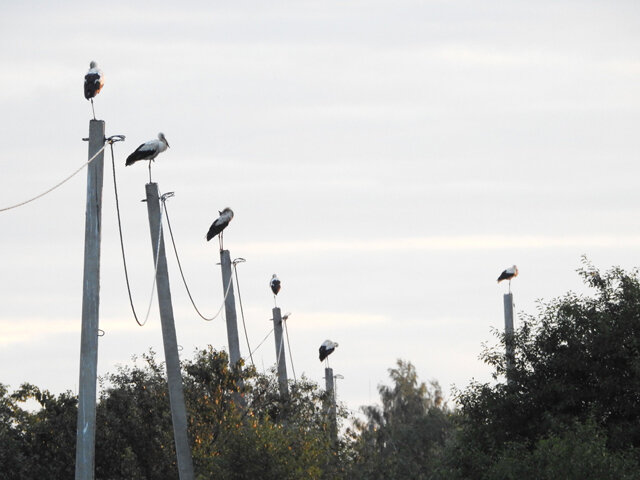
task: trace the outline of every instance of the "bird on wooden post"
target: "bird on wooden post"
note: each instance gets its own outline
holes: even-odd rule
[[[219,235],[219,241],[220,251],[223,251],[223,231],[228,225],[233,218],[234,214],[232,210],[228,207],[219,212],[219,217],[213,222],[208,231],[206,237],[207,241],[211,240],[214,236]]]
[[[504,280],[508,280],[509,284],[509,293],[511,293],[511,281],[514,277],[518,276],[518,270],[516,265],[513,265],[502,272],[498,278],[497,281],[499,283]]]
[[[321,345],[319,349],[319,358],[321,362],[326,360],[327,369],[329,364],[328,361],[328,357],[335,349],[339,344],[330,340],[325,340]]]
[[[165,136],[162,132],[160,132],[157,139],[150,140],[142,144],[132,153],[127,157],[125,165],[129,166],[140,160],[149,160],[149,181],[151,184],[151,163],[158,155],[166,150],[169,146]]]
[[[97,67],[97,63],[94,61],[90,61],[90,68],[84,78],[84,95],[86,99],[91,101],[94,120],[96,120],[93,102],[93,98],[100,92],[104,84],[104,76],[101,70]]]
[[[275,302],[277,307],[277,304],[276,297],[279,292],[281,288],[281,282],[275,273],[274,273],[271,278],[270,283],[270,287],[274,295],[274,304]]]

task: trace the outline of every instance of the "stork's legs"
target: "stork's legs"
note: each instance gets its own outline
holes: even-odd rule
[[[220,251],[223,251],[223,232],[222,230],[218,236],[219,240],[219,243]]]
[[[148,171],[149,169],[149,183],[152,183],[151,172],[151,164],[152,160],[149,160]]]
[[[93,119],[96,120],[95,112],[94,107],[93,98],[90,99],[93,113]]]

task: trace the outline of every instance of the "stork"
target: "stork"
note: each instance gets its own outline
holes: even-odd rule
[[[91,101],[94,120],[96,120],[93,102],[93,98],[100,92],[104,84],[104,76],[101,70],[97,67],[97,63],[94,61],[90,61],[90,68],[84,78],[84,95],[86,99]]]
[[[328,368],[328,356],[334,351],[337,346],[338,348],[338,343],[332,341],[327,339],[321,345],[319,349],[319,358],[321,362],[325,360]]]
[[[132,153],[127,157],[125,165],[129,166],[140,160],[149,160],[149,179],[151,184],[151,163],[158,155],[166,150],[169,146],[165,136],[162,132],[160,132],[157,139],[150,140],[142,144]]]
[[[278,294],[281,288],[281,282],[275,273],[274,273],[271,278],[270,283],[270,287],[274,295],[274,302],[276,302],[276,306],[277,306],[276,297]]]
[[[508,280],[509,284],[509,294],[511,291],[511,281],[514,277],[518,276],[518,270],[516,265],[513,265],[502,272],[498,278],[497,281],[499,283],[504,280]]]
[[[213,222],[208,231],[206,237],[207,242],[217,235],[219,235],[219,241],[220,251],[224,250],[223,249],[223,231],[228,225],[233,218],[235,213],[231,210],[228,206],[221,211],[219,211],[219,217]]]

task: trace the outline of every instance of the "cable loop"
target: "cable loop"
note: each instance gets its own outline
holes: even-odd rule
[[[226,287],[223,300],[220,307],[216,313],[216,314],[211,317],[204,316],[197,307],[194,300],[187,283],[182,267],[172,229],[165,199],[174,196],[174,192],[169,192],[163,195],[163,205],[166,219],[174,252],[175,254],[181,277],[187,293],[193,307],[197,314],[205,321],[213,321],[220,315],[223,309],[233,281],[233,274],[230,276],[229,281]]]
[[[148,320],[154,295],[157,272],[160,241],[162,230],[162,219],[160,219],[159,227],[158,242],[155,258],[155,270],[152,287],[151,296],[146,316],[143,322],[139,321],[132,298],[132,297],[125,252],[123,237],[121,219],[119,205],[119,199],[117,185],[114,154],[113,151],[113,143],[121,140],[114,140],[113,142],[109,142],[111,149],[112,166],[114,187],[119,233],[124,270],[127,289],[129,299],[132,312],[136,323],[141,327],[145,325]],[[160,215],[162,216],[162,211],[160,211]],[[125,137],[123,136],[115,136],[118,137]]]

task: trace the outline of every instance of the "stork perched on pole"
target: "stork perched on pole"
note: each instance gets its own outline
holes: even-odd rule
[[[518,276],[518,269],[516,265],[513,265],[502,272],[498,278],[497,281],[499,283],[504,280],[508,280],[509,284],[509,294],[511,291],[511,281],[514,277]]]
[[[90,68],[84,78],[84,95],[86,99],[91,101],[91,103],[94,120],[96,120],[95,112],[93,102],[93,98],[102,90],[104,83],[104,76],[101,70],[97,67],[97,63],[94,61],[90,61]]]
[[[338,343],[327,339],[321,345],[319,349],[319,359],[322,363],[322,361],[326,360],[327,369],[329,364],[328,361],[328,356],[334,352],[335,348],[339,346]]]
[[[220,251],[223,251],[223,231],[228,225],[234,216],[233,212],[230,208],[226,207],[221,211],[219,211],[219,217],[213,222],[208,231],[206,237],[207,241],[211,240],[214,236],[219,235],[219,241]]]
[[[270,283],[270,287],[274,295],[274,302],[277,307],[277,303],[276,298],[281,288],[281,282],[275,273],[274,273],[271,278]]]
[[[128,166],[132,165],[136,162],[142,160],[149,160],[149,183],[151,183],[151,162],[154,161],[157,156],[169,148],[169,145],[164,134],[160,132],[157,139],[150,140],[142,144],[132,153],[127,157],[125,165]]]

